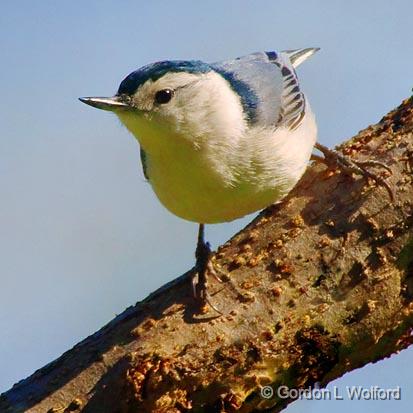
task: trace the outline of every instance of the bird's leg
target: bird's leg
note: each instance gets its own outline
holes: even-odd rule
[[[197,279],[197,283],[193,278],[193,285],[194,295],[199,301],[203,301],[205,304],[205,296],[207,288],[207,281],[206,277],[207,265],[211,255],[211,251],[209,243],[206,243],[204,239],[204,224],[199,224],[197,243],[195,254],[196,260],[196,266],[195,264]]]
[[[208,293],[207,284],[207,272],[209,272],[217,278],[210,260],[211,252],[210,244],[204,240],[204,224],[199,224],[199,227],[197,245],[195,254],[196,260],[196,265],[195,263],[196,272],[192,280],[193,294],[201,309],[207,304],[217,312],[222,314],[210,301],[210,297]]]
[[[316,143],[314,147],[324,154],[324,158],[317,155],[312,155],[311,159],[316,161],[325,163],[329,167],[337,167],[347,173],[355,173],[367,178],[369,178],[376,182],[377,185],[382,186],[386,189],[392,202],[394,202],[394,194],[388,183],[381,177],[367,170],[366,167],[380,167],[385,169],[391,173],[391,169],[386,165],[377,161],[356,161],[340,153],[333,149],[330,149],[320,143]]]

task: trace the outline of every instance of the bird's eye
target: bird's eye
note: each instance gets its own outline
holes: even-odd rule
[[[172,98],[174,94],[174,91],[171,89],[164,89],[156,92],[155,97],[155,102],[159,104],[164,104],[169,102]]]

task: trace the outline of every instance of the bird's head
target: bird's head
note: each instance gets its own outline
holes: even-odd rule
[[[83,102],[97,108],[114,112],[128,129],[139,141],[145,151],[154,153],[169,144],[190,145],[200,149],[204,143],[213,141],[220,142],[238,138],[246,124],[246,119],[241,97],[234,89],[222,73],[217,72],[211,65],[198,61],[165,61],[148,65],[129,74],[121,83],[115,96],[109,98],[97,97],[79,98]]]

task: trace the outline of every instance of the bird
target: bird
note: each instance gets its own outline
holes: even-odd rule
[[[367,167],[382,167],[391,173],[391,169],[383,163],[372,160],[362,161],[354,160],[317,142],[317,124],[308,100],[301,89],[296,70],[299,65],[320,49],[316,47],[280,51],[258,52],[233,59],[211,63],[195,60],[166,60],[145,65],[126,76],[113,97],[82,97],[79,101],[96,108],[113,112],[138,141],[143,172],[161,203],[171,212],[180,218],[198,223],[195,270],[192,279],[193,296],[203,310],[208,303],[217,313],[223,313],[211,302],[207,287],[207,274],[213,275],[219,280],[211,263],[211,248],[204,235],[205,225],[232,221],[281,201],[292,189],[303,175],[310,159],[341,169],[345,173],[356,173],[386,188],[393,203],[393,191],[383,178],[367,170]],[[325,157],[311,153],[316,147]]]
[[[113,112],[138,141],[143,172],[161,203],[171,212],[180,218],[198,223],[195,272],[193,283],[194,296],[202,306],[210,302],[207,287],[207,272],[215,274],[210,261],[211,251],[210,244],[205,242],[204,225],[231,221],[262,209],[283,199],[299,181],[305,170],[317,139],[317,123],[307,98],[302,92],[295,68],[320,49],[312,47],[292,50],[259,52],[229,60],[208,63],[198,60],[165,60],[146,65],[132,72],[123,79],[116,94],[111,97],[82,97],[79,101],[96,108]]]

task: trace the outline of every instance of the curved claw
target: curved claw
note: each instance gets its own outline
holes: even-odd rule
[[[194,275],[191,281],[192,283],[192,287],[193,295],[198,304],[201,311],[204,309],[206,304],[219,314],[224,316],[224,313],[215,306],[211,301],[211,297],[208,291],[206,282],[204,283],[201,281],[205,278],[206,280],[206,273],[203,277],[199,272],[204,270],[199,268]]]
[[[381,162],[372,160],[368,160],[370,161],[353,161],[356,165],[360,166],[362,166],[381,167],[385,169],[390,173],[392,174],[392,172],[391,168],[387,165]]]
[[[385,179],[375,174],[373,174],[366,169],[365,170],[364,165],[371,166],[372,166],[372,162],[375,162],[374,166],[380,166],[391,172],[391,169],[386,165],[379,163],[381,165],[377,165],[376,161],[357,162],[359,161],[355,162],[354,163],[363,171],[363,175],[373,180],[379,185],[383,186],[387,191],[392,202],[392,204],[395,200],[394,194],[392,189]]]
[[[392,203],[396,200],[392,189],[385,179],[367,170],[366,167],[370,166],[377,167],[382,167],[391,173],[391,169],[386,165],[380,162],[371,160],[369,161],[356,161],[351,159],[346,156],[341,154],[334,150],[328,148],[320,143],[316,143],[315,146],[319,151],[323,153],[324,158],[313,154],[312,159],[323,162],[329,166],[335,166],[345,171],[355,173],[374,180],[377,184],[384,187],[388,193]]]
[[[210,300],[210,296],[208,292],[207,291],[204,298],[207,304],[215,311],[219,314],[222,315],[224,315],[224,313],[217,308]]]

